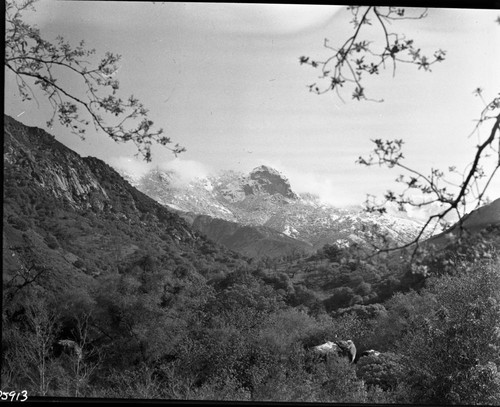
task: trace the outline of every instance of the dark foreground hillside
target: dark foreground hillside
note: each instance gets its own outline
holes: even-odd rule
[[[363,260],[356,250],[327,246],[308,258],[252,261],[210,241],[193,231],[184,220],[133,188],[105,163],[93,158],[81,158],[42,130],[29,128],[5,116],[4,131],[3,289],[2,316],[2,391],[26,391],[28,396],[163,399],[378,403],[500,404],[500,271],[494,239],[481,234],[440,251],[439,257],[429,249],[420,263],[428,272],[419,274],[401,257]],[[357,346],[355,362],[335,354],[322,358],[310,349],[327,341],[350,340]],[[365,357],[362,352],[371,348],[379,352]]]

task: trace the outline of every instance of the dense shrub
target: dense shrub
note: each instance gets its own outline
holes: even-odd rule
[[[404,358],[406,366],[405,377],[413,402],[476,404],[500,404],[500,377],[498,370],[500,363],[500,263],[491,261],[469,265],[455,270],[453,274],[431,279],[421,298],[426,299],[426,307],[421,309],[416,317],[407,319],[407,326],[401,339],[398,343],[398,353]],[[414,295],[410,302],[414,303],[419,298]]]
[[[28,222],[16,216],[10,216],[8,219],[8,223],[12,225],[15,228],[21,231],[26,231],[28,230],[30,226]]]
[[[46,237],[46,239],[45,240],[47,244],[48,247],[52,249],[56,249],[60,247],[59,243],[56,237],[50,234]]]

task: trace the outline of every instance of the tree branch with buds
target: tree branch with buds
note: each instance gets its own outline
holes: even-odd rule
[[[102,131],[117,142],[133,142],[146,161],[151,161],[151,147],[154,142],[166,147],[176,155],[186,150],[178,144],[173,147],[167,147],[173,141],[163,134],[163,128],[155,129],[153,121],[148,118],[148,109],[133,95],[125,99],[118,96],[120,84],[115,76],[119,68],[120,55],[107,52],[101,60],[92,67],[91,63],[96,50],[86,48],[83,40],[74,48],[60,36],[53,43],[42,38],[38,29],[22,21],[22,13],[33,8],[34,0],[29,0],[19,4],[14,0],[6,2],[5,58],[5,67],[15,75],[17,87],[22,100],[35,100],[38,104],[33,87],[37,88],[48,100],[52,108],[52,116],[47,122],[47,127],[52,127],[55,119],[83,139],[91,122],[96,131]],[[79,93],[71,90],[59,81],[63,75],[70,75],[75,82],[80,84],[83,91]]]

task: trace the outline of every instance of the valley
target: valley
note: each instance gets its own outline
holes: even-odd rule
[[[373,256],[373,244],[397,244],[414,237],[420,224],[402,216],[367,214],[356,208],[337,209],[324,204],[312,195],[294,193],[285,176],[264,165],[245,175],[232,172],[182,185],[175,181],[179,174],[156,171],[137,181],[121,174],[99,159],[79,156],[40,128],[29,127],[5,115],[4,138],[2,387],[27,389],[32,398],[83,397],[178,400],[213,400],[399,403],[429,401],[449,402],[449,394],[460,394],[461,400],[469,400],[470,393],[485,400],[496,400],[498,379],[489,369],[500,364],[496,331],[500,323],[499,296],[500,199],[478,209],[445,233],[423,242],[416,257],[413,248]],[[321,362],[310,349],[327,341],[352,341],[362,358],[350,360],[333,357]],[[447,389],[431,394],[421,389],[421,382],[443,382]],[[462,354],[462,365],[443,370],[441,363],[456,354]],[[472,380],[480,391],[461,391],[458,385],[468,389]]]

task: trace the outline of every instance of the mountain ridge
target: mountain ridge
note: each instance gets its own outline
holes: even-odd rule
[[[228,264],[244,262],[241,256],[211,241],[191,228],[183,218],[130,185],[126,180],[107,164],[97,158],[80,156],[60,143],[40,128],[26,126],[10,117],[4,115],[4,174],[3,259],[4,281],[9,281],[21,271],[37,266],[50,271],[48,284],[64,287],[71,286],[91,287],[100,276],[116,273],[142,258],[152,258],[166,270],[174,271],[180,268],[188,271],[194,277],[200,273],[212,273],[212,269],[225,269]]]
[[[482,206],[465,215],[463,218],[444,231],[436,235],[429,238],[425,243],[442,246],[459,237],[464,233],[468,235],[477,234],[483,231],[489,227],[500,228],[500,197],[487,204]]]
[[[175,172],[167,170],[154,169],[137,181],[137,188],[164,205],[173,208],[196,228],[202,223],[195,222],[196,216],[208,216],[230,222],[236,222],[244,226],[272,228],[283,236],[295,239],[294,247],[301,246],[309,250],[316,250],[327,244],[335,243],[340,245],[365,244],[369,241],[381,241],[383,232],[395,243],[404,243],[415,236],[422,224],[418,221],[391,215],[368,214],[361,209],[352,209],[338,208],[322,203],[317,196],[309,193],[297,194],[293,191],[287,178],[278,171],[268,166],[263,165],[255,168],[246,175],[232,171],[222,171],[219,175],[196,179],[184,186],[175,182]],[[218,232],[209,230],[205,221],[202,232],[214,237]]]

